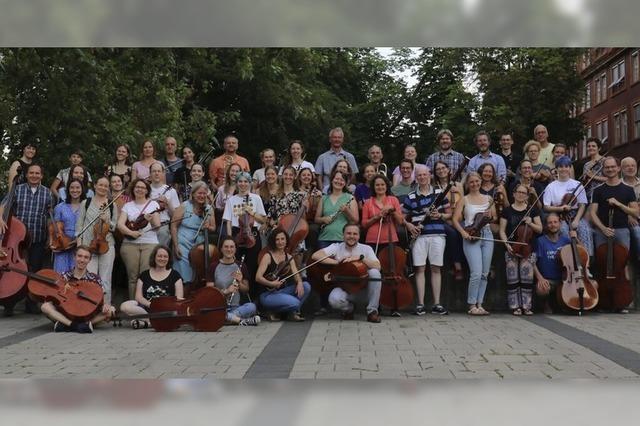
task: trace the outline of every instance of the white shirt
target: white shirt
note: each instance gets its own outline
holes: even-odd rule
[[[239,217],[244,213],[243,208],[247,196],[233,195],[226,202],[223,215],[223,219],[231,222],[232,227],[239,227]],[[248,203],[252,208],[255,213],[265,216],[266,214],[262,200],[258,194],[248,193]],[[254,220],[254,227],[258,228],[259,223]]]
[[[305,160],[304,160],[298,165],[290,165],[296,170],[296,174],[301,170],[305,168],[309,168],[313,173],[315,173],[315,169],[313,164]],[[278,175],[282,175],[284,167],[280,167]]]
[[[323,250],[326,255],[335,255],[335,260],[341,261],[340,260],[350,257],[357,257],[364,256],[364,260],[379,261],[373,249],[368,245],[358,243],[353,248],[349,248],[344,241],[340,243],[334,243],[330,245]]]
[[[580,183],[574,179],[569,179],[568,181],[562,182],[558,180],[553,181],[547,185],[543,197],[543,204],[549,206],[558,206],[562,205],[562,198],[567,194],[573,192],[574,189],[579,186],[580,188],[576,190],[578,204],[587,204],[587,199],[586,194]],[[578,209],[577,205],[573,208]]]
[[[151,199],[155,200],[162,195],[167,199],[168,203],[171,207],[173,211],[180,206],[179,198],[177,192],[172,188],[170,186],[166,193],[162,194],[169,185],[162,185],[156,188],[152,184],[151,189]],[[159,213],[161,222],[167,221],[171,219],[167,208]]]
[[[125,203],[122,209],[122,214],[127,214],[127,220],[132,221],[136,220],[141,215],[153,212],[155,210],[159,209],[158,203],[154,201],[149,202],[145,208],[144,204],[139,206],[133,201]],[[150,222],[144,229],[138,230],[143,233],[140,237],[134,240],[126,240],[124,241],[136,244],[158,244],[157,232],[154,230],[149,230],[153,227]]]

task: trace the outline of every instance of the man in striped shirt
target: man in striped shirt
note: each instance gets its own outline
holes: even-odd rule
[[[425,166],[417,164],[415,174],[418,188],[407,196],[403,202],[403,207],[409,218],[407,229],[415,240],[412,249],[413,263],[415,270],[416,286],[418,294],[418,303],[414,312],[417,316],[426,314],[424,307],[425,287],[425,272],[427,260],[430,264],[432,290],[434,299],[434,304],[431,310],[432,314],[446,315],[448,311],[440,304],[441,279],[441,268],[444,261],[445,239],[445,220],[450,219],[452,215],[449,203],[446,197],[434,209],[430,208],[438,195],[430,183],[430,172]],[[429,218],[422,223],[429,211]]]

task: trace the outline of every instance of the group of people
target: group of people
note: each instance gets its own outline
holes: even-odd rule
[[[148,313],[152,298],[164,295],[180,297],[202,284],[218,288],[228,300],[227,323],[256,326],[261,319],[303,321],[301,307],[312,291],[303,268],[316,260],[325,265],[362,261],[369,271],[368,287],[358,296],[338,287],[320,301],[319,315],[331,308],[340,311],[345,319],[353,318],[354,304],[364,296],[368,322],[380,322],[379,298],[382,287],[390,284],[382,276],[388,266],[380,264],[378,253],[389,244],[398,244],[407,251],[417,294],[413,314],[425,315],[427,263],[433,299],[430,312],[441,315],[449,313],[440,298],[445,259],[449,259],[456,280],[463,280],[468,265],[468,314],[489,315],[483,304],[492,266],[495,245],[505,244],[507,303],[514,315],[532,315],[535,293],[542,297],[541,310],[551,311],[550,296],[563,277],[555,253],[574,236],[593,257],[594,248],[611,238],[637,255],[640,251],[639,199],[640,183],[634,158],[601,157],[598,138],[587,140],[588,160],[578,181],[565,145],[549,143],[547,129],[539,124],[521,154],[512,150],[513,137],[506,133],[500,136],[500,149],[492,153],[490,134],[482,130],[474,136],[478,153],[470,159],[453,149],[454,135],[447,129],[438,132],[435,151],[419,164],[416,146],[406,145],[402,161],[393,169],[386,167],[381,147],[374,145],[368,149],[368,163],[359,168],[354,156],[344,149],[344,132],[338,127],[329,132],[330,148],[313,163],[307,161],[303,141],[293,139],[281,161],[269,147],[260,153],[261,167],[251,172],[248,160],[238,154],[239,140],[234,134],[224,138],[224,152],[207,163],[204,155],[199,162],[192,147],[185,145],[177,156],[178,144],[172,136],[165,139],[162,157],[151,140],[144,141],[138,161],[133,162],[129,146],[118,145],[111,163],[92,175],[84,164],[82,151],[71,152],[68,168],[60,170],[49,188],[42,185],[44,177],[35,145],[27,143],[9,171],[12,205],[7,205],[8,196],[0,207],[0,233],[6,233],[8,210],[26,226],[31,240],[25,258],[31,272],[44,268],[47,250],[53,250],[53,269],[68,279],[91,279],[104,287],[104,308],[92,322],[78,324],[66,318],[49,302],[39,308],[55,322],[55,331],[90,331],[96,322],[113,316],[112,283],[127,280],[128,298],[119,308],[125,315]],[[207,264],[204,274],[196,272],[189,252],[205,242],[205,230],[220,254]],[[309,221],[309,233],[294,251],[290,247],[291,233],[278,224],[287,214]],[[47,223],[51,222],[73,242],[66,247],[53,246]],[[523,226],[534,232],[533,240],[517,241]],[[135,327],[148,327],[147,319],[132,321]],[[534,248],[523,255],[517,246],[525,244]],[[5,304],[5,315],[13,314],[13,302]],[[27,311],[38,310],[34,302],[26,301]],[[96,250],[96,240],[103,241],[104,249]]]

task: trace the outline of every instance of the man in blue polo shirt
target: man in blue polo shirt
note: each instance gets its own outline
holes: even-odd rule
[[[467,172],[476,172],[481,165],[485,163],[491,163],[496,171],[498,179],[505,183],[506,175],[506,166],[504,160],[500,155],[492,153],[490,150],[491,141],[488,133],[483,130],[475,134],[475,143],[479,153],[472,158],[469,163],[467,168]]]
[[[357,164],[353,155],[342,148],[344,141],[344,132],[340,127],[336,127],[329,132],[330,149],[319,156],[315,165],[315,171],[317,175],[318,184],[318,188],[326,188],[329,184],[329,176],[334,165],[341,159],[345,159],[349,164],[354,175],[350,177],[351,181],[346,184],[355,183],[355,175],[359,172]]]

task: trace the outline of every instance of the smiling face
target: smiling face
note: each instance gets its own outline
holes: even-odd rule
[[[365,169],[363,171],[363,176],[365,180],[365,182],[369,182],[376,174],[375,166],[369,165],[365,167]]]
[[[277,179],[277,172],[272,167],[265,172],[265,181],[270,185],[276,183]]]
[[[299,173],[298,177],[300,181],[300,183],[304,185],[305,187],[311,185],[311,184],[313,180],[313,173],[308,169],[304,169],[299,172]]]
[[[282,177],[283,183],[287,185],[293,185],[293,184],[295,180],[295,174],[294,170],[290,168],[287,168],[283,170]]]
[[[492,167],[488,166],[484,166],[482,169],[481,174],[480,172],[483,181],[485,182],[489,182],[493,180],[495,175]]]
[[[142,153],[144,158],[153,158],[154,156],[154,146],[151,141],[145,141],[142,148]]]
[[[538,159],[540,154],[540,148],[536,145],[532,145],[528,147],[527,151],[527,155],[529,159],[533,162],[537,162]]]
[[[205,204],[206,203],[209,192],[208,187],[204,186],[195,191],[193,194],[193,200],[197,203],[201,205]]]
[[[475,175],[468,175],[467,180],[467,185],[469,192],[475,192],[479,191],[481,183],[481,179],[478,175],[474,174]]]
[[[303,154],[303,150],[301,144],[296,142],[295,142],[290,145],[290,147],[289,152],[292,159],[295,160],[299,160],[301,159]]]
[[[344,176],[341,172],[336,172],[331,182],[332,189],[335,190],[342,191],[346,185],[346,181]]]
[[[194,182],[201,181],[204,175],[204,170],[201,164],[197,163],[193,165],[191,169],[190,174],[193,183]]]
[[[96,195],[101,197],[105,197],[108,195],[109,187],[109,180],[105,177],[100,177],[96,182],[94,186],[95,193]]]
[[[82,193],[82,186],[80,182],[74,180],[70,183],[69,188],[69,197],[70,195],[72,201],[76,201],[77,200],[81,197]]]
[[[35,157],[37,150],[35,146],[31,145],[28,145],[24,147],[23,151],[23,155],[26,159],[31,160]]]
[[[151,181],[154,183],[161,183],[163,178],[165,174],[165,172],[163,164],[159,162],[156,162],[151,165],[150,169]]]
[[[450,149],[452,145],[453,141],[449,134],[442,134],[439,139],[438,142],[439,146],[442,151],[446,151]]]
[[[41,167],[38,165],[31,165],[28,167],[27,174],[27,181],[31,186],[35,186],[40,184],[42,181],[43,176]]]
[[[194,161],[194,153],[191,148],[187,147],[184,147],[182,151],[182,155],[185,162],[190,163]]]
[[[286,235],[283,231],[279,232],[278,233],[275,238],[275,245],[276,249],[280,250],[284,250],[284,249],[287,245],[287,240]]]
[[[83,248],[79,248],[76,250],[75,257],[74,255],[76,267],[80,270],[86,270],[87,266],[91,260],[91,253]]]
[[[343,235],[344,241],[347,247],[353,247],[357,245],[360,237],[360,233],[359,226],[355,225],[349,225],[344,228]]]
[[[236,250],[236,246],[235,242],[231,239],[228,239],[223,241],[221,249],[223,256],[227,259],[231,259],[235,257]]]
[[[167,266],[169,262],[169,253],[163,248],[161,248],[157,250],[155,257],[155,263],[157,268],[160,269],[167,269]]]
[[[264,151],[262,155],[262,162],[264,167],[269,166],[273,166],[275,162],[275,153],[274,151],[269,149],[269,150]]]
[[[110,178],[110,187],[113,192],[118,192],[122,191],[123,187],[123,182],[121,177],[117,175],[112,175]]]
[[[376,195],[381,196],[386,195],[388,187],[385,181],[382,177],[376,177],[373,181],[373,188]]]
[[[411,160],[415,162],[415,161],[417,157],[417,151],[415,147],[411,145],[408,146],[404,148],[404,158]]]
[[[121,162],[123,162],[127,160],[129,156],[129,152],[126,146],[122,145],[121,145],[117,147],[116,152],[116,159]]]

